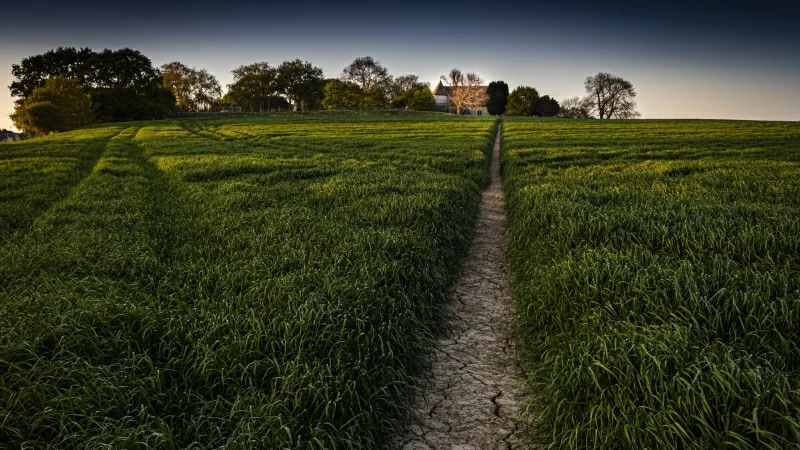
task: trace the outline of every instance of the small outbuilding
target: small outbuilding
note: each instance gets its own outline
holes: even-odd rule
[[[19,140],[19,134],[6,130],[0,130],[0,142],[9,141],[14,141]]]

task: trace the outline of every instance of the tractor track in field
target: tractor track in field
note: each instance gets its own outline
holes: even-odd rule
[[[399,447],[403,450],[505,450],[522,448],[524,423],[519,419],[525,374],[518,362],[515,344],[515,322],[509,283],[506,235],[507,223],[500,165],[501,123],[498,129],[490,164],[491,182],[482,195],[476,230],[465,261],[453,290],[453,301],[449,307],[454,317],[447,334],[440,338],[435,349],[430,382],[417,400],[415,414]]]
[[[78,170],[79,175],[74,183],[63,188],[62,195],[43,204],[36,214],[22,227],[17,230],[18,236],[24,236],[31,233],[35,225],[61,204],[67,200],[92,174],[104,156],[108,151],[109,146],[112,140],[131,127],[124,127],[115,134],[107,139],[101,149],[91,152],[81,160],[79,155],[76,167],[85,166],[84,170]],[[11,237],[10,235],[0,236],[0,246],[6,245]]]

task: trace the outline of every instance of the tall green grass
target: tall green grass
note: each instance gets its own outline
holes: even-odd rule
[[[0,448],[379,448],[387,442],[413,401],[414,377],[422,371],[457,263],[470,238],[495,129],[492,120],[431,114],[415,116],[351,116],[242,118],[111,124],[3,146],[0,150],[0,340]]]
[[[66,193],[86,176],[102,154],[109,138],[121,131],[120,127],[109,126],[85,131],[68,140],[55,136],[51,136],[31,141],[24,141],[0,147],[0,214],[0,244],[13,237],[14,233],[26,231],[42,211],[63,198]]]
[[[510,251],[531,384],[536,395],[529,404],[538,430],[533,438],[549,448],[662,449],[800,449],[800,126],[796,123],[704,121],[559,121],[512,118],[504,125],[503,164],[510,222]]]

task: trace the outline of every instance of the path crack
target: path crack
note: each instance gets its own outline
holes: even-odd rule
[[[502,396],[502,391],[499,391],[498,393],[491,398],[491,401],[494,405],[494,415],[499,418],[500,416],[500,404],[497,402],[498,398]]]

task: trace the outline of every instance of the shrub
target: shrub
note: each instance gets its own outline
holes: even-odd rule
[[[17,128],[39,134],[45,134],[75,129],[92,122],[91,104],[84,92],[78,85],[76,80],[59,76],[48,79],[44,86],[36,88],[31,95],[22,102],[11,116],[12,120]]]

